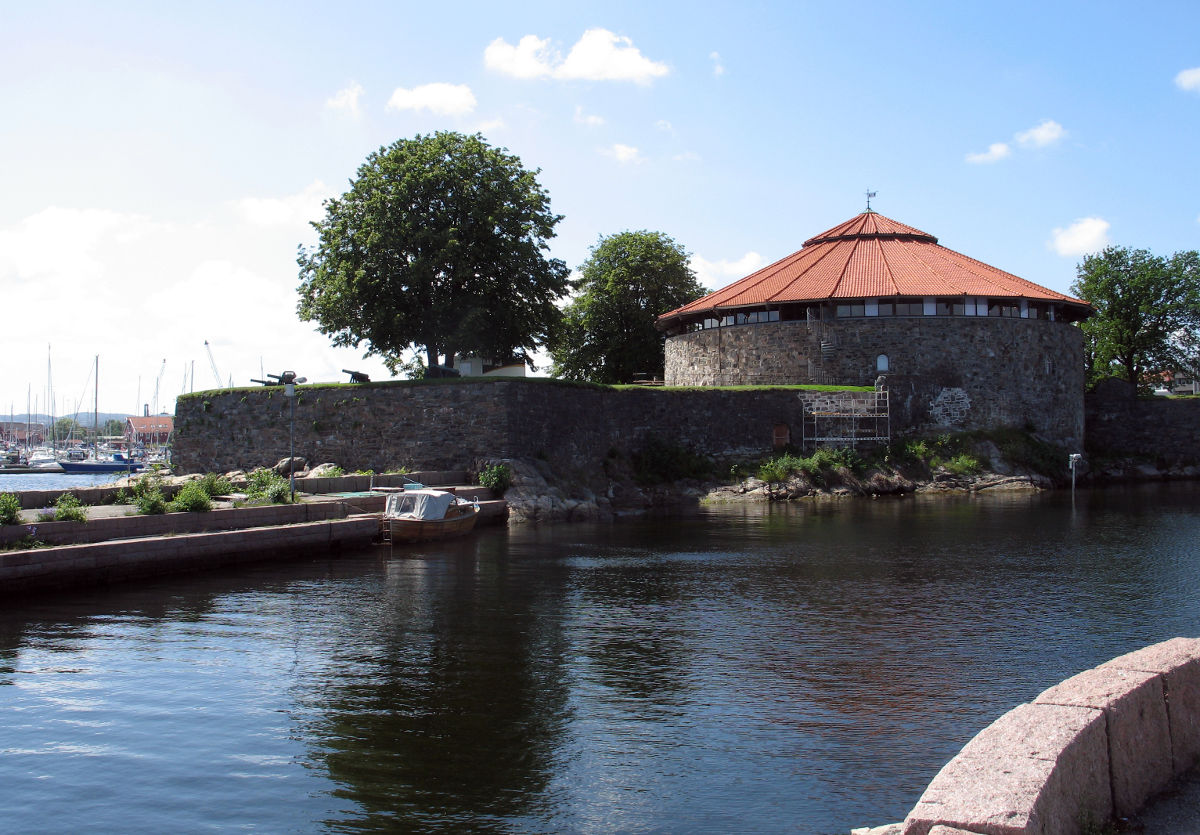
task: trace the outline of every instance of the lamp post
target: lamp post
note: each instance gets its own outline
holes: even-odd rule
[[[284,395],[289,401],[289,470],[290,502],[295,503],[294,464],[294,423],[296,392],[296,385],[307,381],[304,377],[297,378],[294,372],[285,372],[280,376],[280,380],[284,385]]]

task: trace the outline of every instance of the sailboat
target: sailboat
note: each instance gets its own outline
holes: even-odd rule
[[[120,452],[113,453],[110,460],[99,460],[98,453],[99,425],[98,420],[98,356],[97,354],[95,372],[94,431],[96,440],[93,446],[93,460],[78,461],[60,460],[58,465],[67,473],[106,473],[125,472],[132,473],[143,469],[144,463],[133,461]]]

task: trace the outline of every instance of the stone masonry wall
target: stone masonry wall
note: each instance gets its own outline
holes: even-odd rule
[[[572,468],[601,466],[611,450],[629,454],[651,437],[715,457],[758,456],[772,451],[777,424],[786,426],[794,443],[800,442],[804,409],[837,409],[837,397],[822,392],[639,389],[613,390],[524,378],[428,384],[409,383],[354,386],[301,386],[295,407],[295,453],[311,462],[335,462],[347,470],[368,469],[380,472],[401,466],[460,469],[479,458],[540,458]],[[278,387],[198,394],[178,399],[173,459],[179,472],[225,471],[271,465],[288,454],[289,405]],[[861,394],[862,401],[874,403],[874,392]]]
[[[869,317],[828,322],[778,322],[695,331],[666,340],[666,383],[672,386],[835,383],[846,385],[869,385],[875,381],[877,355],[888,355],[888,386],[893,394],[892,406],[906,424],[923,428],[969,429],[1002,426],[1030,427],[1053,440],[1074,443],[1082,441],[1084,425],[1083,397],[1084,377],[1081,333],[1070,325],[1042,320],[977,317]]]
[[[1087,449],[1092,454],[1145,457],[1170,466],[1200,464],[1200,398],[1137,397],[1134,387],[1123,381],[1112,379],[1100,383],[1094,392],[1086,395]]]

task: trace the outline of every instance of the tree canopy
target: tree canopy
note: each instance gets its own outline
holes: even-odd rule
[[[561,216],[551,213],[548,194],[517,157],[487,144],[481,136],[443,132],[398,141],[369,155],[344,195],[325,202],[325,217],[313,223],[320,239],[313,249],[299,249],[300,278],[298,316],[312,322],[338,346],[366,347],[366,355],[378,355],[393,373],[404,364],[404,352],[412,345],[424,350],[430,367],[443,355],[451,367],[456,351],[497,359],[524,358],[546,340],[559,315],[555,302],[567,292],[568,270],[562,261],[547,257],[548,243]]]
[[[565,309],[560,328],[550,345],[554,376],[609,384],[631,382],[639,373],[661,379],[664,369],[664,337],[655,327],[656,317],[705,294],[689,265],[689,253],[663,232],[628,231],[601,238],[580,268],[580,278],[572,284],[578,295]]]
[[[1200,255],[1195,251],[1178,252],[1169,257],[1157,256],[1146,250],[1133,250],[1123,247],[1108,247],[1100,253],[1086,256],[1077,269],[1077,279],[1071,291],[1096,307],[1096,313],[1080,325],[1088,340],[1090,375],[1093,380],[1118,374],[1134,385],[1143,384],[1146,373],[1177,368],[1181,363],[1180,349],[1200,325]]]

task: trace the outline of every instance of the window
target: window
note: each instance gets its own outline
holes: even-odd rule
[[[895,303],[891,301],[878,301],[878,311],[877,315],[882,316],[895,316]]]
[[[965,315],[965,300],[961,298],[938,298],[936,304],[936,315],[943,316],[960,316]]]
[[[854,317],[860,317],[865,316],[865,302],[860,300],[856,300],[848,303],[838,303],[836,310],[836,316],[839,318]]]
[[[1014,300],[997,300],[994,299],[990,300],[987,308],[989,317],[997,317],[1020,318],[1020,308],[1018,303]]]
[[[922,300],[900,300],[895,303],[896,316],[917,316],[924,315],[924,305]]]
[[[881,354],[877,356],[876,363],[876,372],[879,373],[887,372],[889,369],[889,360],[887,354]]]

